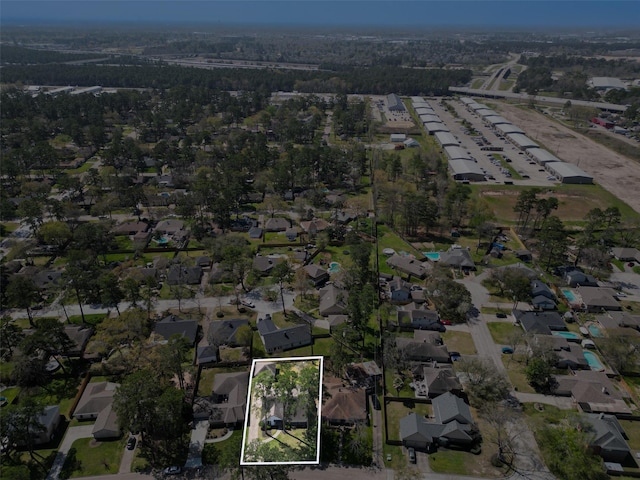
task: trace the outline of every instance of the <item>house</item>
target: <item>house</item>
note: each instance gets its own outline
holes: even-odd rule
[[[462,386],[453,369],[448,367],[442,368],[436,366],[421,364],[414,369],[414,388],[417,396],[433,398],[438,396],[447,392],[451,392],[458,395],[462,392]]]
[[[590,286],[594,287],[598,286],[596,278],[591,275],[588,275],[579,270],[575,270],[567,271],[564,278],[567,284],[568,284],[572,287],[583,286]]]
[[[146,222],[138,221],[129,221],[116,226],[110,231],[116,236],[120,236],[124,235],[129,236],[133,236],[139,233],[146,233],[150,226]]]
[[[170,285],[199,285],[202,277],[202,267],[198,265],[188,267],[180,264],[174,264],[169,267],[167,275],[167,283]]]
[[[285,231],[285,235],[290,242],[291,240],[291,242],[296,240],[298,236],[298,232],[297,228],[293,227],[289,228]]]
[[[516,321],[520,323],[525,332],[530,333],[538,333],[550,335],[552,331],[562,331],[567,330],[566,324],[559,313],[546,311],[542,312],[534,311],[525,311],[514,309],[512,313]]]
[[[406,303],[411,301],[411,283],[405,281],[400,278],[402,277],[394,276],[394,278],[388,282],[389,297],[388,297],[391,302],[398,303]]]
[[[94,330],[91,326],[70,324],[66,324],[64,327],[65,332],[71,341],[71,345],[65,355],[72,356],[81,357],[84,353],[87,343],[93,334]]]
[[[277,329],[271,317],[268,313],[265,318],[259,318],[257,324],[257,328],[264,345],[266,352],[270,354],[279,351],[283,351],[312,344],[313,339],[308,325],[301,324],[281,329]]]
[[[627,335],[631,335],[635,337],[640,336],[640,315],[632,315],[626,312],[616,311],[609,311],[605,314],[596,316],[596,320],[605,328],[608,330],[613,329],[627,329],[623,332]]]
[[[586,370],[590,368],[589,364],[584,356],[582,346],[574,343],[567,343],[567,348],[561,349],[556,352],[557,357],[556,368],[569,368],[573,370]]]
[[[604,372],[600,372],[589,370],[581,370],[573,372],[569,375],[560,375],[554,376],[556,384],[554,393],[559,396],[564,396],[571,397],[576,405],[585,413],[631,414],[632,412],[625,401],[623,395],[614,385]]]
[[[218,345],[210,345],[204,344],[198,346],[196,350],[196,364],[201,365],[214,363],[218,361]]]
[[[43,408],[43,412],[38,415],[37,422],[41,425],[42,430],[39,429],[32,433],[34,444],[37,445],[45,444],[51,441],[55,435],[57,429],[60,424],[61,418],[59,406],[55,405],[56,406],[47,406]]]
[[[172,335],[181,335],[186,339],[189,345],[193,345],[195,343],[198,326],[198,320],[182,319],[172,314],[155,323],[153,334],[161,337],[165,340],[169,340]]]
[[[230,230],[236,232],[250,232],[252,228],[257,228],[257,224],[258,224],[257,220],[251,218],[246,216],[242,217],[231,220]]]
[[[635,248],[612,248],[611,253],[617,260],[625,262],[640,262],[640,251]]]
[[[314,235],[327,229],[330,225],[326,220],[319,218],[315,218],[309,221],[301,221],[300,225],[303,230],[310,235],[314,236]]]
[[[253,269],[260,273],[262,275],[269,275],[274,266],[284,260],[280,257],[260,256],[255,256],[253,262]]]
[[[532,298],[539,296],[543,296],[553,301],[556,299],[555,295],[548,285],[538,280],[531,280],[531,292]]]
[[[627,441],[628,437],[617,419],[614,415],[600,413],[598,414],[586,414],[581,417],[587,421],[592,428],[590,446],[594,454],[601,456],[605,462],[623,463],[631,453],[631,449]]]
[[[452,445],[469,447],[480,439],[479,434],[473,420],[469,406],[460,398],[448,392],[434,398],[432,402],[435,421],[431,422],[413,412],[400,420],[400,437],[404,446],[422,450],[431,450],[439,445],[447,447]]]
[[[251,239],[258,239],[262,238],[263,234],[263,229],[259,227],[255,226],[250,228],[248,232],[250,240]]]
[[[580,294],[583,304],[588,312],[600,312],[605,310],[622,311],[622,305],[618,302],[615,291],[610,288],[593,287],[585,286],[581,286],[576,289]]]
[[[200,266],[198,267],[205,268],[210,267],[212,262],[210,257],[205,255],[206,256],[200,256],[195,259],[195,265]]]
[[[310,264],[303,267],[309,278],[315,287],[319,287],[325,284],[329,280],[330,276],[326,268],[323,268],[315,264]]]
[[[284,232],[292,226],[289,220],[284,218],[278,217],[273,217],[275,218],[270,218],[266,220],[264,228],[266,232]]]
[[[396,345],[399,350],[401,350],[409,361],[425,362],[451,363],[449,352],[445,345],[435,345],[426,340],[420,340],[413,338],[398,337],[396,340]]]
[[[324,401],[321,412],[322,420],[331,425],[348,425],[365,424],[368,418],[367,409],[367,397],[365,388],[345,386],[341,380],[334,377],[324,377],[323,382],[324,387],[323,392]]]
[[[215,376],[209,404],[209,422],[211,427],[216,428],[225,426],[227,427],[240,426],[244,421],[246,409],[246,402],[249,383],[249,372],[237,372],[235,373],[217,373]]]
[[[457,268],[463,271],[475,271],[476,269],[474,261],[472,260],[470,252],[466,249],[460,248],[456,248],[440,254],[440,262],[451,266],[452,267]]]
[[[357,386],[364,387],[369,392],[373,392],[376,384],[382,377],[382,371],[374,361],[365,361],[367,362],[351,363],[346,366],[346,377],[350,382],[352,386]]]
[[[74,410],[73,417],[80,421],[89,420],[95,420],[94,426],[92,430],[92,434],[96,439],[113,438],[120,436],[120,430],[118,426],[117,416],[112,407],[114,393],[119,385],[111,382],[88,383]]]
[[[514,250],[513,253],[516,258],[523,262],[531,262],[532,260],[532,253],[528,250],[524,250],[520,249],[522,250]]]
[[[555,310],[557,307],[556,302],[543,295],[538,295],[531,298],[531,305],[537,310]]]
[[[171,236],[184,232],[184,228],[185,224],[182,220],[172,219],[167,220],[163,220],[158,223],[154,231],[162,234]]]
[[[248,327],[250,322],[246,319],[228,319],[230,320],[212,321],[208,323],[208,331],[206,337],[211,345],[225,345],[233,347],[242,346],[237,337],[238,331],[243,327]]]
[[[319,290],[319,312],[321,316],[340,315],[347,313],[347,304],[348,292],[339,288],[333,284],[330,284]]]
[[[412,303],[398,309],[397,316],[398,326],[401,328],[410,328],[416,330],[429,330],[442,331],[443,329],[438,312],[434,310],[430,310],[420,307],[414,303]]]
[[[346,210],[340,210],[336,212],[333,212],[330,216],[330,218],[338,223],[343,224],[347,224],[357,219],[357,215],[354,212]]]
[[[394,269],[411,277],[412,276],[420,279],[424,279],[428,273],[428,269],[427,265],[411,256],[404,256],[402,255],[394,254],[385,262],[389,267]]]

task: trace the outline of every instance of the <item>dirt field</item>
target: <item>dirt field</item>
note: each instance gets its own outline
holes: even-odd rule
[[[566,162],[576,164],[581,168],[594,177],[594,181],[625,202],[640,214],[640,164],[609,150],[603,146],[590,140],[551,120],[547,116],[531,110],[496,101],[496,110],[507,119],[524,130],[529,137]]]

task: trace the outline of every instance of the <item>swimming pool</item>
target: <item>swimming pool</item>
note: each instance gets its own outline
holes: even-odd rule
[[[154,239],[154,242],[159,245],[164,245],[169,243],[169,239],[167,237],[163,236],[158,239]]]
[[[428,258],[433,261],[439,261],[440,259],[440,253],[438,252],[422,252],[424,256]]]
[[[600,338],[605,337],[599,329],[597,325],[593,324],[592,324],[588,326],[588,329],[592,337],[596,337]]]
[[[594,353],[587,350],[583,350],[583,354],[585,358],[591,369],[591,370],[598,371],[603,371],[604,369],[603,365],[601,363],[598,358]]]
[[[330,272],[328,273],[334,273],[339,272],[340,268],[340,264],[337,262],[330,262],[328,271]]]
[[[573,332],[557,331],[552,332],[553,337],[554,336],[561,337],[566,339],[570,341],[572,340],[575,341],[580,341],[581,337],[577,334]]]
[[[575,302],[576,300],[576,298],[572,291],[567,289],[563,289],[562,292],[565,297],[570,302]]]

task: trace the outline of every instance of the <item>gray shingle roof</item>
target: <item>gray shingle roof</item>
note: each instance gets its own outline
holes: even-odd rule
[[[182,319],[174,315],[170,315],[156,323],[154,330],[156,334],[161,336],[168,341],[173,334],[178,334],[184,337],[192,344],[195,342],[198,325],[197,320],[188,320]]]
[[[474,422],[469,407],[462,398],[456,396],[449,392],[447,392],[433,399],[432,404],[435,418],[438,423],[448,423],[455,420],[466,425]]]

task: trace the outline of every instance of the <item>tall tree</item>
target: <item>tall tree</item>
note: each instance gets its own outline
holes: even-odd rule
[[[283,261],[274,266],[271,274],[275,280],[278,285],[281,299],[282,303],[283,313],[286,317],[286,312],[284,296],[284,291],[285,287],[291,280],[293,272],[291,266],[287,261]]]
[[[39,290],[31,278],[24,275],[14,275],[11,279],[6,290],[6,297],[9,304],[17,308],[22,308],[26,310],[30,326],[35,327],[31,308],[41,299]]]

